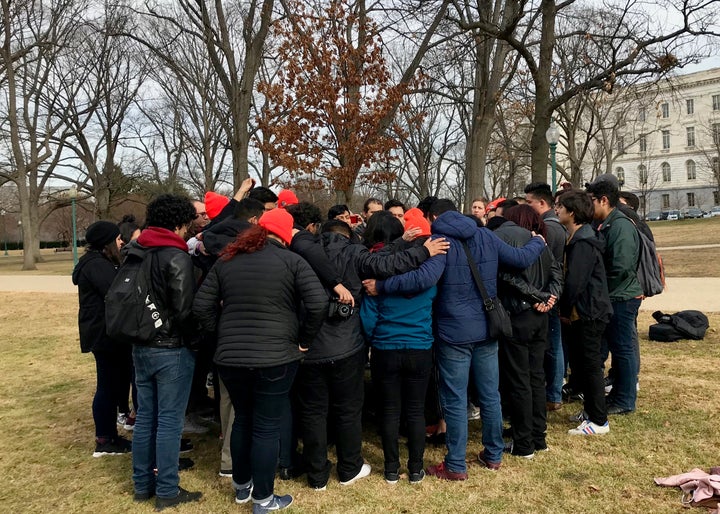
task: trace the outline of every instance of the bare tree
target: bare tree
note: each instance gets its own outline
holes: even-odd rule
[[[15,183],[18,192],[23,230],[24,257],[23,270],[36,269],[35,263],[40,259],[38,234],[41,217],[42,192],[62,154],[63,142],[53,140],[62,125],[53,114],[63,110],[62,99],[45,93],[57,78],[55,64],[81,24],[84,3],[73,0],[64,0],[12,2],[8,0],[0,0],[2,10],[3,30],[2,46],[0,50],[0,81],[5,93],[4,111],[0,125],[3,143],[8,147],[8,160],[0,163],[0,176]]]

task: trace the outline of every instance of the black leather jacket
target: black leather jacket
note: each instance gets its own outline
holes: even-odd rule
[[[499,273],[499,285],[498,294],[507,310],[512,314],[516,314],[532,308],[534,304],[546,302],[552,294],[559,300],[562,291],[563,283],[563,272],[560,264],[556,261],[550,248],[546,247],[539,259],[523,270],[500,268]],[[532,237],[531,232],[509,221],[505,221],[495,232],[498,237],[510,245],[516,247],[523,247]]]
[[[188,344],[197,337],[196,325],[191,315],[191,311],[195,287],[195,280],[192,260],[186,251],[170,246],[143,246],[136,240],[125,246],[128,258],[133,255],[144,257],[148,251],[153,250],[157,253],[157,260],[152,269],[152,279],[153,289],[160,299],[161,304],[168,319],[159,330],[156,339],[164,341],[176,341],[180,343]]]

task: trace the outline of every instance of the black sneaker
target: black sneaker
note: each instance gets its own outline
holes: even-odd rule
[[[190,469],[194,466],[194,462],[191,458],[180,457],[179,459],[178,470],[182,471]]]
[[[106,440],[96,439],[96,447],[92,457],[96,458],[109,455],[119,455],[131,452],[131,441],[119,436],[112,439]]]
[[[197,501],[202,497],[202,492],[190,492],[180,487],[179,489],[179,493],[176,497],[170,498],[166,498],[156,497],[156,510],[160,511],[166,508],[170,508],[183,503],[187,503]]]
[[[134,501],[139,502],[146,501],[154,497],[155,496],[155,492],[153,489],[152,491],[144,492],[135,492],[133,496]]]
[[[424,470],[421,469],[418,473],[410,473],[409,476],[409,482],[412,484],[418,484],[423,481],[426,475],[425,474]]]
[[[399,480],[399,473],[397,472],[391,472],[385,471],[384,474],[385,481],[389,484],[396,484]]]
[[[186,438],[181,438],[180,449],[180,453],[186,453],[191,451],[195,448],[191,440]]]

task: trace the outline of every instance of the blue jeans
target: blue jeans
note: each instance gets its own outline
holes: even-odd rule
[[[156,492],[158,498],[174,498],[179,494],[179,480],[178,469],[180,442],[195,363],[194,353],[186,348],[157,348],[135,345],[133,349],[133,356],[138,394],[138,408],[132,443],[133,465],[133,480],[136,493]],[[156,466],[158,470],[157,477],[153,474]]]
[[[440,340],[437,349],[437,363],[439,371],[440,391],[440,399],[447,426],[446,442],[448,451],[445,460],[446,468],[454,472],[466,472],[466,456],[468,432],[467,401],[467,389],[471,373],[476,387],[482,421],[482,439],[486,459],[490,462],[501,462],[504,445],[502,435],[502,419],[499,390],[498,345],[497,341],[490,340],[463,345],[452,345]]]
[[[555,309],[548,314],[548,344],[545,354],[545,361],[544,365],[546,386],[546,402],[558,403],[562,403],[562,391],[563,381],[565,374],[565,359],[563,348],[561,333],[561,324],[559,316]]]
[[[636,388],[638,373],[639,353],[636,348],[636,321],[641,300],[636,298],[624,301],[612,302],[613,314],[605,332],[605,336],[609,349],[612,354],[612,361],[614,373],[613,389],[607,399],[608,405],[615,405],[625,410],[635,410],[637,394]]]

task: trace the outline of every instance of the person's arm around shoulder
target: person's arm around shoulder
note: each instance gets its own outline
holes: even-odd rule
[[[524,269],[534,262],[542,253],[546,246],[545,239],[538,235],[534,235],[523,247],[516,248],[504,242],[493,233],[487,229],[478,229],[486,231],[486,235],[492,239],[497,250],[499,262],[504,265],[517,268]]]

